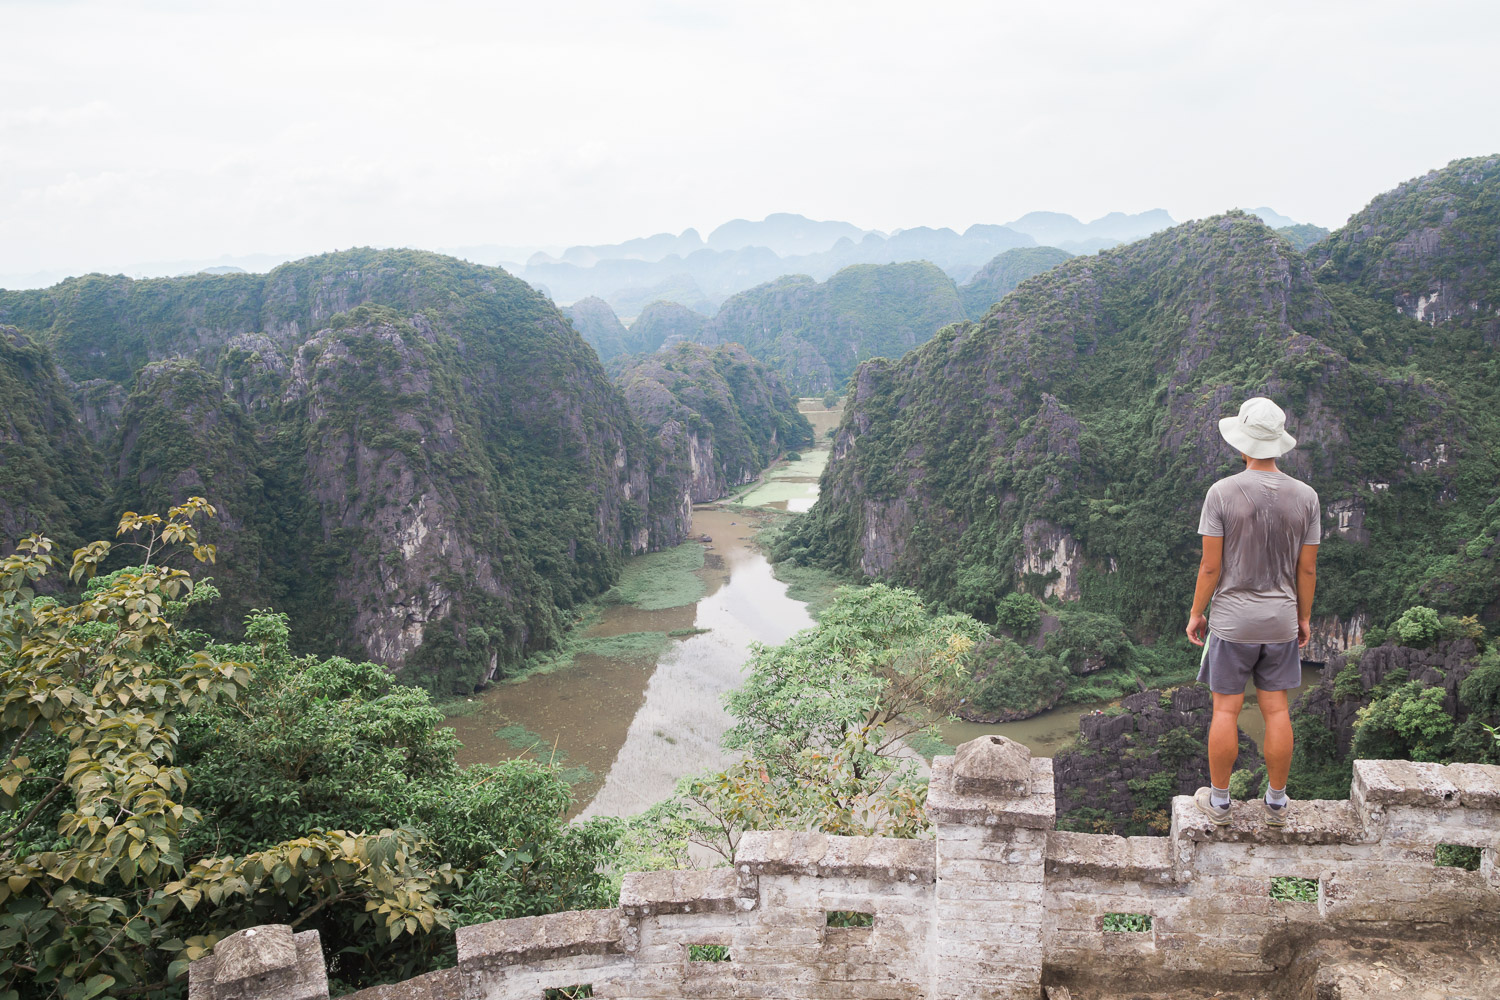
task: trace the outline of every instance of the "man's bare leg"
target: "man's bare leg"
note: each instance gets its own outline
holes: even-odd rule
[[[1288,779],[1293,747],[1293,732],[1289,717],[1287,691],[1264,691],[1257,689],[1258,704],[1265,723],[1265,733],[1263,753],[1268,773],[1269,787],[1274,790],[1284,790]]]
[[[1244,699],[1244,694],[1226,695],[1215,692],[1213,696],[1213,713],[1208,736],[1208,751],[1211,782],[1216,789],[1227,789],[1238,753],[1238,718]]]

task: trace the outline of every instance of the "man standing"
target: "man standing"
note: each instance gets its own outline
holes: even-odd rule
[[[1214,700],[1208,743],[1211,786],[1198,789],[1195,805],[1217,825],[1230,823],[1230,778],[1238,752],[1238,719],[1247,683],[1252,677],[1266,728],[1263,751],[1270,784],[1264,801],[1268,826],[1285,826],[1291,809],[1285,792],[1293,741],[1286,691],[1300,686],[1300,647],[1308,641],[1320,534],[1320,502],[1314,489],[1278,470],[1275,459],[1296,447],[1296,440],[1285,431],[1285,413],[1270,399],[1257,397],[1245,400],[1237,416],[1219,420],[1220,435],[1241,453],[1247,468],[1210,486],[1201,514],[1202,557],[1186,635],[1196,645],[1208,643],[1197,680],[1208,682]],[[1212,621],[1203,614],[1212,598]]]

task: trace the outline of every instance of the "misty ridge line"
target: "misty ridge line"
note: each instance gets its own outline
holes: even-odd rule
[[[1138,239],[1176,223],[1164,209],[1132,214],[1112,212],[1085,224],[1067,213],[1033,211],[1002,226],[975,224],[960,234],[949,228],[916,227],[885,232],[840,221],[818,221],[792,213],[775,213],[758,222],[738,218],[718,226],[705,241],[694,228],[607,244],[569,246],[478,244],[435,247],[436,251],[476,263],[501,266],[547,291],[562,305],[594,294],[609,301],[626,316],[633,316],[644,303],[667,297],[716,308],[728,295],[790,273],[806,273],[821,279],[850,264],[931,259],[961,283],[998,252],[1017,246],[1055,246],[1073,253],[1094,252]],[[281,264],[317,254],[317,249],[301,253],[249,253],[150,261],[117,266],[52,269],[0,274],[0,289],[42,288],[85,273],[112,272],[135,278],[180,277],[198,273],[264,273]],[[662,284],[674,275],[617,274],[612,270],[668,262],[680,258],[686,275],[704,269],[745,273],[739,280],[727,283],[708,277],[708,288],[697,288],[707,301],[694,303],[694,286],[681,282],[641,299],[632,309],[615,294],[647,279],[648,286]],[[575,292],[573,268],[591,268],[614,261]],[[1253,211],[1275,229],[1293,221],[1265,207]]]

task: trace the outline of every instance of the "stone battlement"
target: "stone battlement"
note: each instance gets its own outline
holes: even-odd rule
[[[907,841],[768,830],[743,835],[734,868],[625,874],[618,908],[492,922],[457,930],[458,968],[355,994],[358,1000],[540,1000],[544,990],[588,984],[595,998],[1034,998],[1097,990],[1128,983],[1133,990],[1211,978],[1215,985],[1275,986],[1278,997],[1340,997],[1319,965],[1318,942],[1331,940],[1461,938],[1500,954],[1500,767],[1358,760],[1348,801],[1299,802],[1288,827],[1265,827],[1255,802],[1239,807],[1230,826],[1215,829],[1184,796],[1174,800],[1168,837],[1126,837],[1055,831],[1051,762],[1002,737],[984,737],[934,761],[927,808],[937,836]],[[191,1000],[327,997],[313,933],[273,927],[239,932],[191,967]],[[1435,866],[1440,843],[1481,849],[1479,871]],[[1272,878],[1316,880],[1316,902],[1272,899]],[[1132,914],[1143,931],[1105,931],[1105,914]]]

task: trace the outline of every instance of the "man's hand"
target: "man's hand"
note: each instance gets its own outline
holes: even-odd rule
[[[1186,629],[1187,636],[1194,645],[1202,646],[1206,640],[1208,632],[1208,623],[1205,615],[1201,614],[1192,615]]]
[[[1298,644],[1299,648],[1303,647],[1310,641],[1310,619],[1299,619],[1298,624]]]

